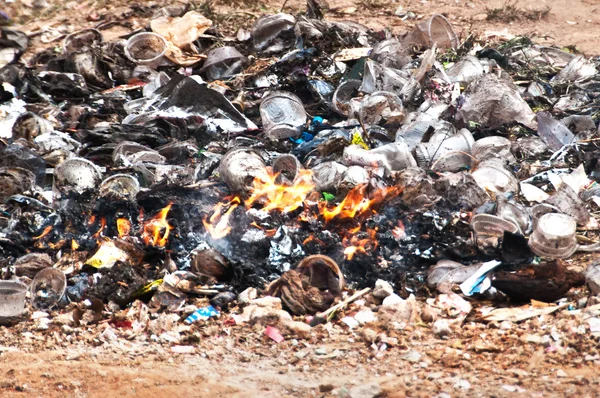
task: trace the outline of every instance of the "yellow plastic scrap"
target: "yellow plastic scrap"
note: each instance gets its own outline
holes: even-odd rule
[[[364,140],[361,133],[358,129],[354,129],[353,133],[352,134],[351,144],[356,145],[358,145],[362,147],[366,150],[370,149],[366,142]]]
[[[116,246],[111,240],[106,240],[101,243],[99,248],[93,256],[87,260],[85,264],[89,265],[95,268],[109,268],[113,266],[117,261],[126,261],[128,258],[127,254],[122,250]]]
[[[153,281],[145,285],[139,289],[133,294],[133,298],[137,298],[142,296],[145,294],[150,292],[154,290],[159,286],[165,281],[163,279],[160,279]]]

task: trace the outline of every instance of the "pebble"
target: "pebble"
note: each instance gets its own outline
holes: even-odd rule
[[[377,383],[373,383],[364,385],[354,387],[349,390],[349,396],[352,398],[374,398],[380,396],[382,392],[380,385]]]
[[[439,319],[434,322],[432,329],[434,335],[438,337],[442,337],[448,335],[452,332],[450,328],[447,320],[443,319]]]

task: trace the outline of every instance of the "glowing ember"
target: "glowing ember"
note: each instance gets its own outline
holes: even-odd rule
[[[42,233],[38,236],[32,238],[35,240],[37,240],[41,239],[47,235],[52,231],[52,226],[46,226]]]
[[[400,240],[404,239],[406,236],[405,229],[404,225],[400,219],[398,222],[398,226],[394,227],[392,231],[391,232],[395,239],[399,241]]]
[[[95,239],[99,239],[102,234],[103,231],[106,226],[106,220],[103,216],[100,221],[101,225],[98,231],[94,234],[91,236]]]
[[[299,175],[291,186],[281,185],[275,182],[277,174],[268,173],[261,177],[257,177],[253,182],[253,188],[251,196],[245,202],[246,207],[250,208],[256,203],[263,204],[262,210],[266,211],[277,210],[283,213],[288,213],[293,211],[302,206],[309,193],[314,190],[315,185],[312,179],[312,172],[309,170],[300,170]]]
[[[148,245],[158,247],[163,247],[167,244],[170,231],[173,227],[169,225],[166,219],[169,212],[173,204],[171,203],[162,209],[151,219],[144,223],[143,227],[142,238],[147,246]]]
[[[344,253],[346,260],[351,260],[357,252],[358,253],[366,254],[376,250],[378,246],[378,242],[376,236],[377,229],[367,229],[368,237],[360,239],[356,234],[349,238],[347,237],[343,239],[343,243],[345,247]]]
[[[128,219],[124,218],[118,218],[116,222],[119,239],[129,235],[131,230],[131,224]]]
[[[207,231],[213,239],[220,239],[228,235],[231,231],[231,227],[229,224],[229,219],[234,210],[237,208],[240,203],[240,199],[237,196],[228,203],[218,203],[215,207],[212,215],[208,221],[206,215],[202,221]],[[229,207],[225,212],[224,210],[228,205]]]

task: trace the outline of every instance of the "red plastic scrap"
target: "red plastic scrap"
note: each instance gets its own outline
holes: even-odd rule
[[[267,326],[265,330],[265,335],[266,335],[271,339],[277,343],[281,343],[284,339],[280,332],[277,328],[271,326]]]

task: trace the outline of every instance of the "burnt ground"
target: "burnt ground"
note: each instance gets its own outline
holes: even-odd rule
[[[144,396],[261,397],[312,396],[370,396],[377,392],[390,397],[412,396],[429,397],[444,393],[448,396],[545,396],[597,396],[600,359],[597,342],[571,311],[565,311],[521,323],[486,324],[470,318],[446,338],[434,336],[429,324],[408,325],[404,330],[389,330],[389,325],[375,325],[350,331],[343,325],[318,326],[307,339],[290,339],[277,345],[263,335],[263,327],[227,326],[222,319],[193,327],[186,341],[172,342],[132,337],[129,330],[115,330],[106,321],[100,325],[70,329],[54,325],[46,330],[29,330],[19,326],[0,328],[0,392],[5,397],[43,396],[47,397]],[[589,55],[598,55],[597,38],[600,32],[600,18],[595,0],[524,0],[515,3],[515,9],[506,9],[506,0],[407,1],[389,2],[374,0],[336,0],[330,2],[329,19],[354,20],[375,28],[389,27],[394,33],[407,32],[416,20],[403,20],[393,14],[399,5],[419,16],[439,12],[446,14],[463,37],[470,32],[496,37],[511,34],[529,34],[536,42],[572,46]],[[21,24],[21,28],[35,37],[31,51],[60,44],[65,33],[82,28],[95,26],[102,21],[114,21],[103,32],[108,40],[144,26],[155,7],[171,2],[131,2],[107,0],[74,2],[49,0],[49,7],[37,11],[25,5],[29,2],[3,3],[3,10]],[[207,12],[228,12],[220,21],[226,28],[248,23],[264,12],[280,9],[283,1],[264,3],[233,1],[196,4]],[[293,12],[302,8],[302,2],[291,0],[284,11]],[[192,353],[174,353],[181,346],[193,346]],[[543,11],[547,5],[552,7],[546,15]]]

